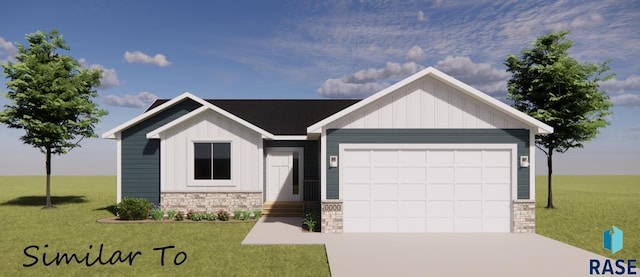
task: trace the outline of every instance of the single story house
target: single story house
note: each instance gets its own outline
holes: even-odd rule
[[[261,209],[265,203],[303,201],[320,202],[322,232],[533,232],[535,227],[535,135],[553,133],[553,128],[444,73],[429,67],[362,100],[204,100],[187,92],[171,100],[157,100],[144,113],[105,133],[102,137],[117,140],[117,201],[124,197],[143,197],[169,210]]]

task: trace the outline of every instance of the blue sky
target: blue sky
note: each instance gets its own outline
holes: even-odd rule
[[[24,36],[37,30],[58,29],[71,48],[69,53],[85,66],[104,69],[98,103],[110,112],[96,128],[100,134],[140,114],[156,98],[171,98],[187,91],[204,98],[235,99],[267,99],[363,98],[425,67],[433,66],[499,99],[504,97],[509,76],[502,64],[508,53],[518,54],[539,36],[550,31],[571,30],[569,37],[575,43],[570,55],[581,61],[598,63],[611,58],[610,68],[617,78],[601,84],[615,104],[610,126],[582,149],[571,149],[566,154],[554,155],[554,174],[640,174],[640,30],[638,26],[640,2],[632,0],[561,1],[192,1],[13,1],[1,4],[0,31],[0,63],[11,60],[16,50],[14,43],[26,44]],[[83,142],[83,146],[53,160],[53,173],[59,175],[115,174],[116,141],[89,138]],[[0,134],[0,175],[44,175],[44,157],[38,150],[22,144],[19,139],[23,131],[1,126]],[[546,174],[545,156],[539,152],[537,173]],[[0,106],[9,103],[5,98],[0,98]],[[6,92],[5,85],[0,85],[0,91]]]

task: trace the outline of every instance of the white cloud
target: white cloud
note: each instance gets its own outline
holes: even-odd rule
[[[508,72],[494,68],[491,64],[485,63],[474,63],[469,57],[453,56],[447,56],[445,59],[437,62],[436,68],[456,78],[469,85],[486,93],[493,94],[505,94],[507,90],[506,85],[508,80],[511,76]]]
[[[16,54],[17,54],[17,49],[13,43],[9,41],[6,41],[4,38],[0,37],[0,62],[6,62],[14,59]]]
[[[101,80],[100,78],[101,84],[99,88],[106,89],[117,86],[120,84],[117,74],[116,70],[113,68],[107,68],[102,65],[98,64],[94,64],[88,65],[87,60],[81,57],[78,61],[83,67],[87,67],[93,69],[102,69]]]
[[[408,61],[419,61],[423,59],[424,59],[425,54],[422,48],[416,45],[417,46],[413,46],[408,52],[406,57]]]
[[[158,97],[152,93],[148,92],[141,92],[137,95],[126,95],[122,97],[115,95],[109,95],[102,99],[102,103],[109,105],[115,106],[137,108],[146,107],[155,101]]]
[[[422,68],[414,62],[408,62],[403,64],[388,62],[384,68],[371,68],[358,71],[350,75],[346,75],[336,79],[329,79],[324,82],[316,92],[324,97],[347,98],[361,98],[372,94],[388,86],[390,84],[378,82],[381,80],[390,79],[415,73]]]
[[[600,88],[610,93],[622,93],[626,90],[640,90],[640,76],[636,75],[632,75],[623,80],[611,79],[607,80],[600,83]]]
[[[640,107],[640,95],[638,94],[620,94],[622,95],[618,95],[612,96],[610,98],[611,102],[615,105],[621,106],[632,107]]]
[[[567,30],[572,30],[582,28],[589,28],[597,26],[601,24],[605,21],[601,15],[597,13],[587,15],[579,16],[570,21],[563,21],[553,24],[549,26],[552,30],[556,31]]]
[[[334,98],[363,98],[387,87],[389,84],[373,82],[367,83],[350,83],[346,81],[342,78],[336,79],[329,79],[325,81],[317,91],[317,93],[325,97]]]
[[[427,18],[422,10],[421,9],[418,13],[417,17],[418,21],[421,21],[422,22],[427,20],[429,18]]]
[[[132,52],[126,51],[124,55],[125,60],[129,63],[141,63],[154,64],[163,67],[170,66],[171,62],[167,60],[165,55],[161,54],[157,54],[152,57],[140,51],[136,51]]]

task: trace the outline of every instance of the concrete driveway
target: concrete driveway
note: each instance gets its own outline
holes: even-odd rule
[[[261,244],[324,244],[325,246],[332,276],[589,276],[590,259],[607,259],[599,255],[535,234],[472,233],[368,234],[347,233],[337,234],[306,233],[301,231],[301,218],[270,218],[262,217],[243,241],[242,245]]]

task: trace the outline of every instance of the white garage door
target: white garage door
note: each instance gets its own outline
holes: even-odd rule
[[[476,145],[446,145],[426,144],[386,145],[349,144],[340,146],[340,186],[343,203],[343,232],[511,232],[511,202],[515,181],[512,165],[515,160],[515,145],[483,145],[481,149]]]

